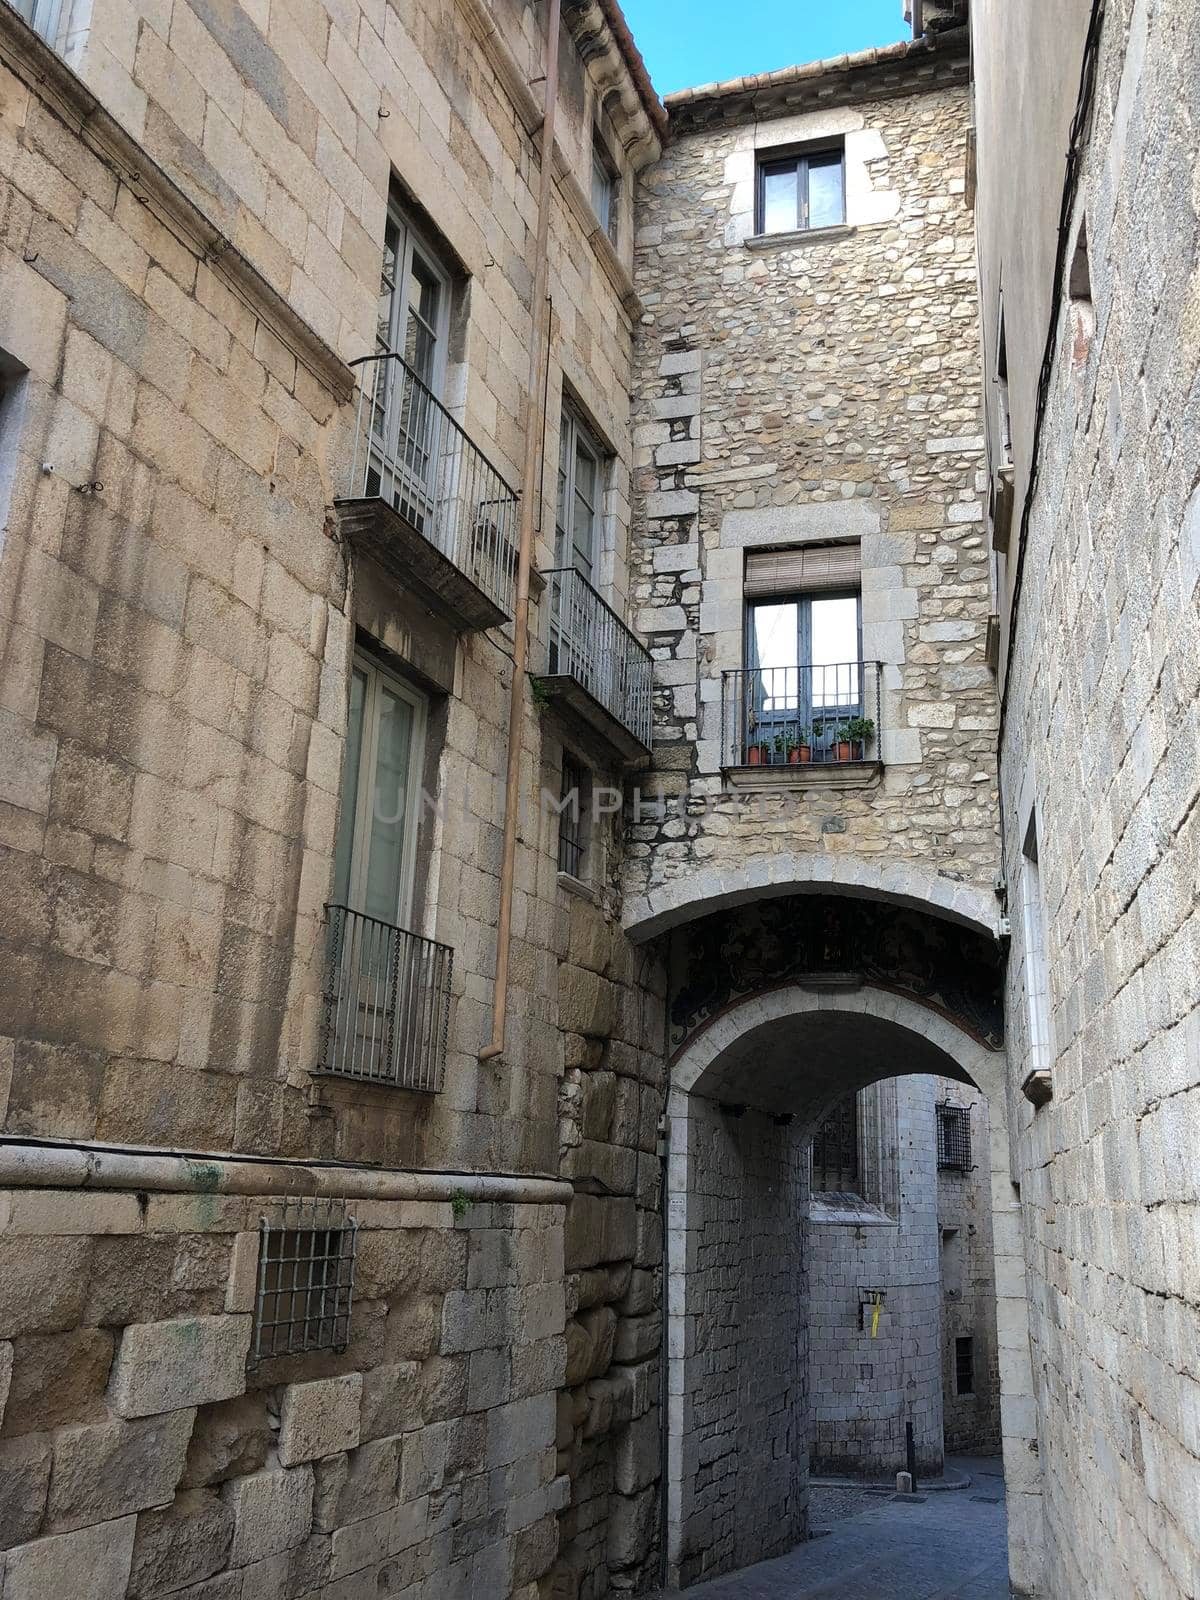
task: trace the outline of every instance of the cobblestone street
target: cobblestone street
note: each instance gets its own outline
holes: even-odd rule
[[[1003,1484],[999,1460],[957,1458],[952,1464],[970,1473],[971,1485],[963,1491],[933,1493],[910,1504],[843,1487],[815,1487],[812,1493],[812,1527],[830,1529],[787,1555],[689,1589],[686,1600],[1009,1600]]]

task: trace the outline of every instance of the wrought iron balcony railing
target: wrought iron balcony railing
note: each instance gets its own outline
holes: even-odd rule
[[[856,661],[824,665],[794,665],[726,671],[722,676],[722,764],[727,768],[760,767],[829,767],[878,762],[880,727],[880,662]]]
[[[391,542],[393,563],[445,601],[463,627],[490,627],[512,616],[517,558],[517,494],[415,372],[397,352],[385,351],[353,363],[361,368],[351,486],[339,504],[359,509],[351,532],[370,535],[377,553],[387,562]],[[362,505],[380,501],[397,514],[400,524],[382,528],[363,520]],[[442,560],[431,560],[421,551],[421,541]],[[461,592],[464,578],[478,598]],[[405,536],[409,528],[420,537],[415,542]]]
[[[447,1042],[453,958],[452,949],[341,905],[329,905],[329,936],[318,1059],[318,1071],[362,1081],[432,1092],[442,1087]]]
[[[548,571],[551,610],[548,670],[542,686],[553,698],[558,684],[565,684],[568,699],[573,685],[585,692],[590,707],[574,696],[575,710],[589,720],[597,732],[605,734],[623,759],[632,759],[649,752],[652,735],[652,662],[649,652],[581,574],[571,567]]]

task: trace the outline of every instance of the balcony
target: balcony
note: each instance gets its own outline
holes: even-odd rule
[[[627,767],[641,766],[649,757],[652,734],[652,663],[648,651],[585,579],[571,567],[546,572],[550,593],[550,636],[547,672],[538,678],[539,693],[570,733],[600,756]]]
[[[341,905],[328,906],[329,936],[317,1065],[318,1074],[433,1093],[442,1088],[447,1042],[453,958],[452,949]]]
[[[722,673],[722,768],[729,782],[740,787],[861,787],[874,783],[883,767],[880,757],[880,662],[858,661],[834,664],[773,666]]]
[[[400,355],[389,350],[354,363],[362,368],[350,491],[336,500],[339,529],[349,541],[422,598],[461,631],[485,630],[511,619],[516,569],[518,496]]]

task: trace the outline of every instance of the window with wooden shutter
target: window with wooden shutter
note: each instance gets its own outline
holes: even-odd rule
[[[861,582],[861,548],[858,540],[836,543],[804,546],[787,549],[747,552],[745,569],[744,592],[747,599],[803,593],[858,590]]]

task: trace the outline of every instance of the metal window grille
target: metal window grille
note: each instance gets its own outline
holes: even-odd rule
[[[586,802],[586,773],[580,765],[568,756],[563,756],[559,820],[558,871],[579,879],[583,876],[586,851],[585,816]]]
[[[968,1336],[955,1338],[955,1391],[959,1396],[974,1393],[973,1338]]]
[[[856,1191],[860,1175],[859,1152],[858,1096],[852,1093],[842,1101],[816,1130],[812,1143],[812,1190],[819,1192]]]
[[[344,1350],[349,1340],[356,1255],[357,1223],[341,1202],[310,1200],[288,1201],[275,1221],[264,1214],[261,1219],[254,1352],[255,1360],[322,1349]]]
[[[969,1108],[948,1102],[937,1105],[937,1159],[939,1168],[963,1171],[971,1170],[972,1163],[970,1113]]]

